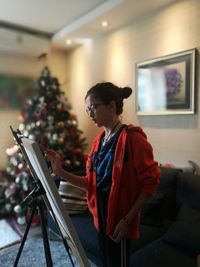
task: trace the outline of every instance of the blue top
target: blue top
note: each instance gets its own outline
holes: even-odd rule
[[[104,192],[109,191],[112,183],[112,170],[114,157],[116,144],[118,139],[118,137],[123,127],[119,127],[121,128],[103,145],[103,139],[101,142],[97,156],[97,163],[96,167],[97,175],[97,190],[103,191]]]

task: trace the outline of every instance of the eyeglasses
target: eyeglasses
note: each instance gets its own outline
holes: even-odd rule
[[[97,108],[101,105],[105,105],[102,103],[95,103],[97,104],[93,104],[87,107],[86,110],[87,114],[89,115],[91,113],[95,114],[97,110]]]

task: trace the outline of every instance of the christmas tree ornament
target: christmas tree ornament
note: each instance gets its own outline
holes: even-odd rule
[[[30,138],[28,139],[35,140],[35,135],[31,134],[27,137]]]
[[[41,126],[41,121],[37,121],[36,124],[37,127]]]
[[[17,223],[20,225],[24,225],[26,223],[26,219],[25,216],[21,216],[17,218]]]
[[[81,163],[77,160],[76,161],[75,159],[74,164],[76,167],[80,166]]]
[[[12,157],[11,159],[10,157],[10,161],[12,165],[17,166],[18,164],[18,162],[16,158]]]
[[[31,106],[33,102],[31,101],[33,100],[29,99],[28,98],[27,103],[30,107]]]
[[[59,144],[64,144],[64,138],[62,137],[61,136],[58,140]]]
[[[57,104],[57,109],[62,109],[62,103],[58,103],[60,104]]]
[[[19,151],[19,147],[16,145],[12,146],[14,147],[8,148],[6,149],[6,153],[8,156],[12,156],[13,155]]]
[[[72,120],[72,125],[77,125],[77,121],[76,120]]]
[[[44,95],[43,97],[42,95],[39,99],[40,104],[41,103],[44,103],[45,99]]]
[[[70,160],[66,160],[65,163],[66,166],[70,166],[71,165],[71,161]]]
[[[19,184],[21,180],[20,175],[18,175],[15,180],[15,183],[18,184]]]
[[[23,210],[21,205],[18,205],[14,206],[14,212],[17,213],[21,213],[22,211]]]
[[[26,129],[24,132],[23,130],[23,135],[26,137],[28,137],[29,133]]]
[[[41,79],[43,80],[40,80],[40,83],[42,87],[45,87],[46,83],[45,84],[45,80]]]
[[[7,213],[10,213],[12,210],[12,205],[10,203],[6,203],[5,205],[5,209]]]
[[[58,134],[56,133],[55,132],[52,136],[52,140],[57,141],[58,139]]]
[[[54,119],[54,117],[52,116],[48,116],[47,119],[49,122],[49,123],[53,123]]]
[[[19,125],[19,129],[21,132],[24,131],[25,127],[24,123],[20,123]]]
[[[10,198],[16,191],[16,184],[15,183],[11,183],[5,191],[5,193],[4,193],[6,198]]]
[[[58,127],[62,128],[66,125],[65,124],[63,121],[59,121],[57,125],[58,125]]]

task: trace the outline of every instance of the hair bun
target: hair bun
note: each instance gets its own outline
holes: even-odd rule
[[[124,87],[122,88],[121,89],[121,95],[123,99],[126,98],[128,98],[132,93],[132,89],[129,87]]]

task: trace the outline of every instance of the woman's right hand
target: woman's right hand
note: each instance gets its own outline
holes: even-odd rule
[[[51,149],[43,149],[44,152],[46,157],[51,161],[51,164],[53,173],[59,176],[61,176],[62,170],[63,172],[63,166],[62,168],[63,162],[63,160],[59,153]]]

